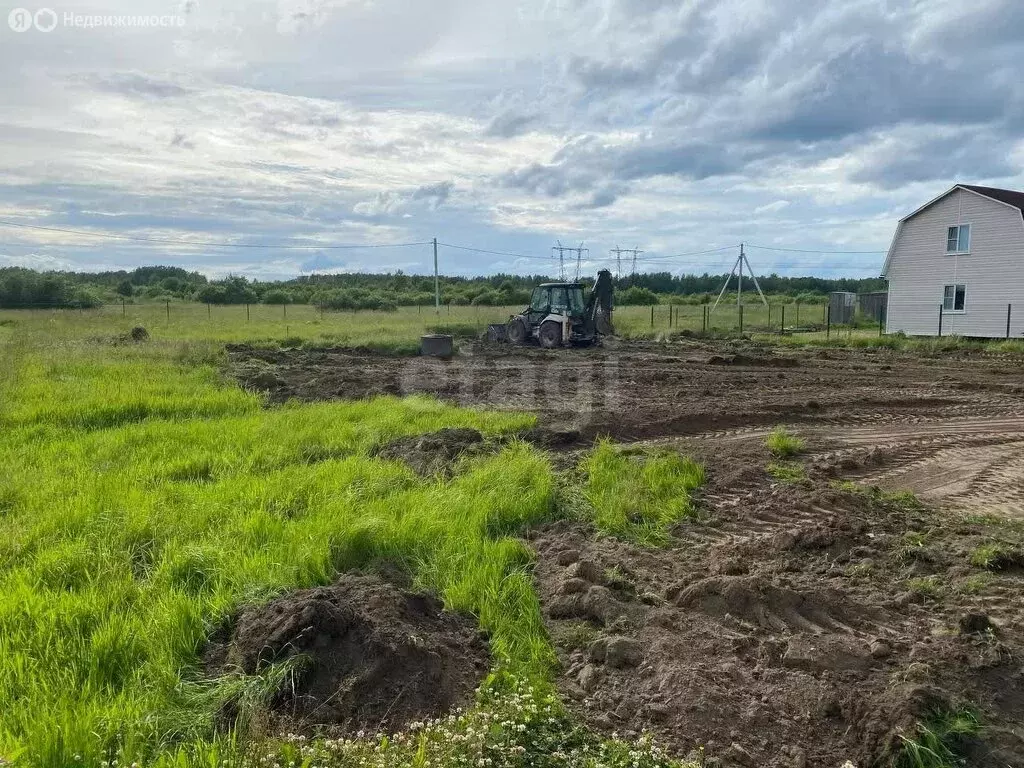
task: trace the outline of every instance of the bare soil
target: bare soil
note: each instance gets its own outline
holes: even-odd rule
[[[841,490],[814,476],[795,486],[776,482],[762,469],[771,459],[759,444],[692,440],[691,453],[713,455],[699,520],[678,525],[671,546],[654,551],[602,536],[582,524],[559,523],[531,536],[538,558],[536,581],[562,664],[560,685],[583,718],[595,728],[629,734],[652,731],[682,757],[701,745],[726,766],[823,767],[888,765],[902,740],[935,710],[977,706],[986,725],[983,737],[970,745],[971,766],[1024,766],[1024,630],[1019,596],[1024,576],[1018,567],[986,575],[983,587],[971,581],[983,571],[969,565],[971,551],[991,535],[990,528],[929,507],[897,503],[872,493]],[[915,578],[935,583],[934,595],[914,590]],[[614,644],[628,652],[610,656]]]
[[[285,682],[271,700],[271,727],[292,732],[324,728],[343,734],[399,729],[414,721],[435,717],[472,701],[474,691],[488,671],[490,660],[487,644],[479,634],[474,618],[445,612],[441,602],[430,595],[408,592],[373,575],[347,574],[331,586],[293,592],[261,606],[246,608],[235,620],[226,637],[206,649],[207,669],[213,675],[237,670],[249,675],[263,671],[271,664],[303,656],[296,675]]]
[[[229,350],[234,371],[244,385],[267,392],[272,402],[426,392],[465,405],[538,412],[540,423],[534,442],[559,454],[559,465],[571,467],[597,436],[673,448],[703,461],[708,471],[699,520],[677,526],[670,546],[653,551],[601,536],[583,525],[563,523],[532,533],[538,590],[563,665],[558,683],[581,715],[596,728],[624,733],[652,730],[682,756],[701,745],[726,765],[791,767],[887,764],[900,738],[933,710],[967,703],[979,708],[986,729],[971,748],[971,766],[1024,766],[1024,573],[1011,555],[999,570],[987,571],[969,564],[976,547],[997,540],[1019,542],[1024,512],[1024,359],[980,353],[925,357],[883,350],[782,350],[746,343],[693,343],[644,343],[552,352],[473,344],[452,361],[393,357],[349,350],[276,351],[237,347]],[[784,424],[807,440],[806,481],[786,484],[772,478],[764,438],[776,424]],[[885,498],[878,488],[918,492],[924,506]],[[864,492],[836,488],[834,480],[854,480]]]

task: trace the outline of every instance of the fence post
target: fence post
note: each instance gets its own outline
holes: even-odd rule
[[[781,307],[781,318],[780,333],[784,334],[785,328],[785,322],[786,306],[784,303]]]
[[[126,316],[126,301],[123,297],[122,300],[122,317]]]
[[[883,308],[879,307],[878,315],[879,323],[879,335],[881,338],[884,334],[884,317]]]
[[[1011,327],[1012,307],[1012,303],[1008,304],[1007,311],[1006,334],[1006,339],[1009,339],[1011,335]]]
[[[830,314],[830,304],[827,302],[823,304],[823,321],[829,322]]]
[[[705,334],[708,330],[708,305],[704,303],[703,307],[702,324],[702,330]]]
[[[738,308],[738,313],[739,333],[742,335],[744,326],[743,317],[743,307],[741,303]]]
[[[210,303],[208,301],[207,305],[208,309],[208,317],[211,317],[212,315],[212,308]]]
[[[831,323],[831,308],[829,304],[824,305],[825,309],[826,333],[826,339],[830,339]]]
[[[246,307],[247,323],[250,322],[250,307],[249,303],[246,303]]]
[[[673,314],[674,306],[670,301],[669,308],[669,318],[668,327],[671,329],[673,325]]]
[[[770,332],[771,322],[771,305],[769,302],[768,307],[768,319],[767,321],[768,329]]]
[[[650,324],[652,329],[654,328],[655,320],[655,306],[652,304],[650,308]]]
[[[170,317],[169,308],[169,300],[165,300],[166,309],[166,313],[168,321],[169,321]]]
[[[938,337],[942,338],[943,313],[944,306],[941,303],[939,307],[938,332]]]

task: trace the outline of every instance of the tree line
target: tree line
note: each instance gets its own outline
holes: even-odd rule
[[[280,281],[258,281],[235,276],[212,280],[199,273],[168,266],[147,266],[132,270],[94,273],[64,272],[40,272],[19,267],[0,268],[0,308],[14,309],[36,307],[87,308],[117,301],[190,301],[213,304],[314,304],[330,310],[391,310],[401,306],[428,306],[434,303],[434,277],[417,275],[358,273],[311,275]],[[714,300],[726,275],[675,275],[663,272],[638,274],[615,280],[617,302],[621,305],[645,305],[670,301],[700,303]],[[528,304],[533,286],[555,279],[544,275],[497,274],[485,277],[440,277],[441,303],[460,305],[510,306]],[[808,303],[822,301],[830,291],[866,292],[886,289],[883,279],[787,277],[772,274],[758,279],[765,293]],[[744,285],[750,290],[754,289],[749,280]],[[735,277],[729,288],[735,291]]]

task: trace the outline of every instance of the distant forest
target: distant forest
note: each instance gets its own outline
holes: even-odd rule
[[[235,275],[218,281],[177,267],[153,266],[133,270],[92,273],[64,272],[39,272],[18,267],[0,268],[0,308],[87,308],[124,300],[133,302],[174,300],[216,304],[313,304],[336,310],[378,309],[391,310],[401,306],[432,305],[434,301],[434,277],[402,274],[317,274],[284,281],[252,281]],[[616,280],[616,302],[623,305],[644,305],[671,301],[697,303],[714,300],[726,276],[706,274],[677,276],[663,272],[638,274]],[[440,277],[442,304],[511,306],[528,303],[532,286],[555,279],[547,276],[498,274],[486,278]],[[773,274],[758,278],[763,291],[783,301],[820,302],[831,291],[863,292],[885,290],[885,282],[877,277],[867,279],[803,277],[784,277]],[[745,290],[755,290],[749,278],[744,282]],[[735,278],[729,288],[735,291]]]

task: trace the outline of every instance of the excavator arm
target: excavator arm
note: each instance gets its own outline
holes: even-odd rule
[[[585,316],[588,329],[601,335],[612,335],[614,331],[612,320],[614,297],[614,288],[610,271],[601,269],[598,274],[595,282],[587,300]]]

